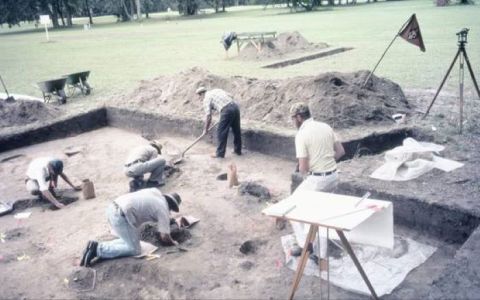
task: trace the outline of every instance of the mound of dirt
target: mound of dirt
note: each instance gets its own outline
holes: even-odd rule
[[[373,76],[365,88],[361,87],[369,71],[360,71],[352,73],[340,73],[336,72],[320,74],[315,76],[306,76],[283,79],[264,80],[239,76],[229,77],[221,77],[199,68],[193,68],[171,76],[162,76],[150,81],[142,81],[136,90],[122,99],[112,99],[112,105],[126,106],[130,109],[136,108],[158,113],[199,119],[203,118],[202,102],[194,92],[200,86],[205,86],[209,89],[214,88],[220,88],[232,94],[235,100],[239,103],[243,120],[259,121],[263,123],[288,127],[292,126],[289,111],[292,104],[301,101],[308,102],[315,119],[325,122],[336,128],[348,128],[353,126],[385,123],[390,124],[394,122],[391,118],[392,114],[409,112],[410,107],[400,86],[390,80]]]
[[[256,47],[250,42],[245,45],[240,51],[238,55],[238,59],[245,60],[258,60],[275,58],[295,52],[319,50],[328,47],[328,44],[324,43],[312,44],[298,32],[294,31],[295,32],[287,32],[281,33],[274,39],[266,39],[264,43],[260,43],[261,51],[258,51]]]
[[[57,117],[61,114],[61,110],[58,108],[50,106],[39,101],[27,100],[17,100],[12,102],[0,101],[0,128],[5,127],[9,127],[29,124],[38,121],[45,121]]]

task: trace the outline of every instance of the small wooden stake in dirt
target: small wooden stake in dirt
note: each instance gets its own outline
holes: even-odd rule
[[[182,152],[180,158],[177,159],[173,161],[173,164],[176,165],[182,162],[184,158],[186,152],[190,149],[196,144],[212,129],[218,125],[218,122],[217,122],[211,126],[206,132],[201,135],[191,144]]]

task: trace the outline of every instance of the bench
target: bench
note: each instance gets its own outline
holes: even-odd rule
[[[237,50],[239,54],[240,50],[241,47],[243,43],[251,43],[257,50],[259,53],[261,50],[262,44],[264,44],[266,39],[275,39],[277,34],[277,32],[245,32],[243,33],[239,33],[238,32],[236,41],[237,45]]]

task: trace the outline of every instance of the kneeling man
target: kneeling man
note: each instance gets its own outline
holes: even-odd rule
[[[139,146],[133,149],[129,154],[125,163],[124,171],[127,176],[133,178],[137,187],[132,189],[131,186],[131,192],[142,187],[143,187],[143,175],[150,172],[150,176],[145,185],[147,187],[157,187],[165,185],[163,175],[166,164],[166,160],[160,155],[161,153],[162,145],[157,141],[151,141],[148,145]]]
[[[80,265],[89,267],[94,258],[106,259],[113,258],[139,255],[141,252],[139,227],[146,222],[154,222],[158,224],[158,231],[163,242],[167,244],[178,245],[178,242],[172,239],[170,232],[170,211],[179,212],[179,206],[181,202],[180,196],[176,193],[170,194],[163,194],[158,188],[149,188],[121,196],[114,200],[109,206],[107,210],[107,214],[109,222],[114,232],[118,235],[119,239],[103,242],[89,241],[81,260]]]

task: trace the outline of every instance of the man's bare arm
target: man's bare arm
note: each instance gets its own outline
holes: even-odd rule
[[[344,154],[345,156],[345,151],[343,146],[342,143],[337,141],[337,142],[334,143],[334,156],[335,160],[339,160]]]
[[[308,158],[298,158],[299,168],[299,172],[303,175],[301,176],[306,176],[308,174],[309,170],[309,163]]]
[[[168,234],[160,233],[161,239],[163,241],[167,243],[169,243],[176,246],[178,245],[178,242],[173,239],[170,234]]]
[[[47,191],[42,191],[42,195],[49,201],[59,209],[64,207],[65,205],[61,203],[53,196],[49,190],[45,190]]]
[[[61,173],[60,175],[65,182],[70,185],[73,189],[79,191],[77,190],[81,190],[81,186],[78,185],[78,186],[73,185],[65,173]]]
[[[206,134],[208,130],[210,127],[211,122],[212,118],[211,113],[209,116],[208,114],[205,118],[203,133],[201,134]]]

